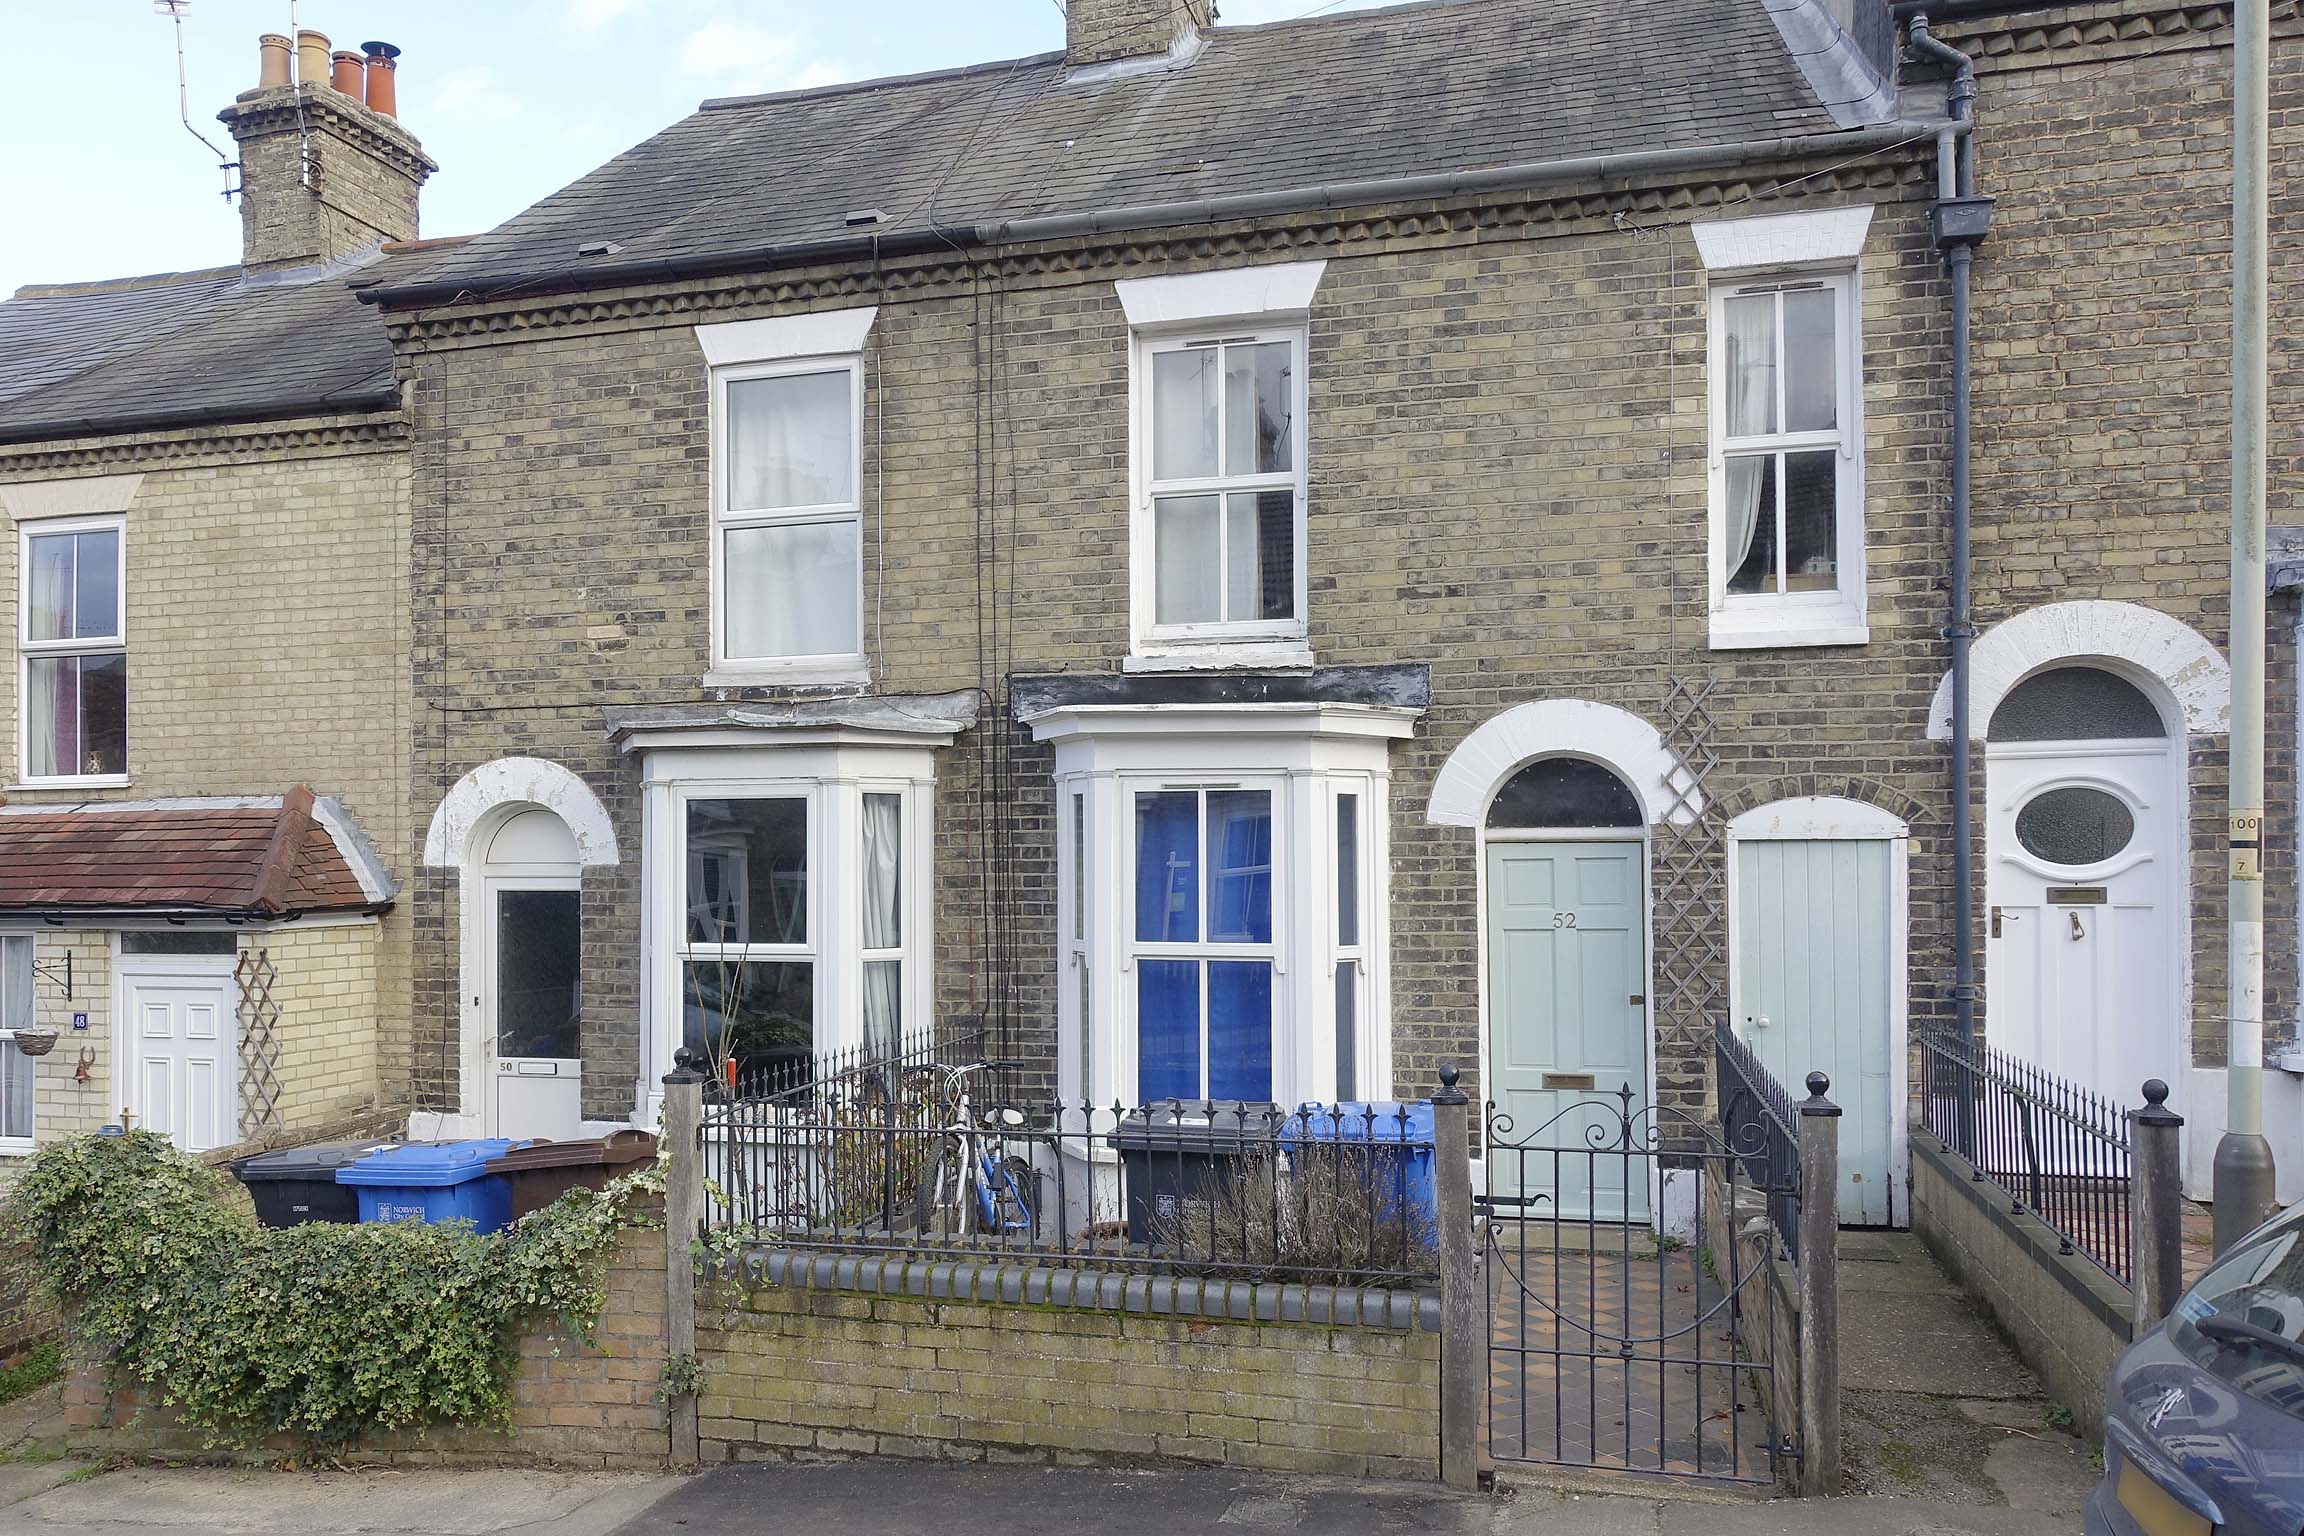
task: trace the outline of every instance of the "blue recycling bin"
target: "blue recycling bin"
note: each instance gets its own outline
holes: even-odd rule
[[[1430,1102],[1348,1101],[1334,1104],[1304,1103],[1287,1120],[1281,1141],[1293,1157],[1323,1145],[1366,1150],[1362,1177],[1367,1181],[1381,1220],[1409,1219],[1424,1246],[1436,1244],[1438,1208],[1434,1146],[1435,1116]]]
[[[336,1171],[337,1182],[355,1189],[361,1222],[385,1222],[414,1219],[430,1223],[469,1220],[479,1232],[498,1232],[512,1222],[511,1185],[503,1174],[489,1172],[487,1165],[520,1144],[508,1139],[477,1139],[429,1145],[398,1146],[382,1150]]]

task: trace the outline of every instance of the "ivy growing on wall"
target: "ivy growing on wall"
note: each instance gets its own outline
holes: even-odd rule
[[[480,1234],[463,1225],[313,1223],[285,1229],[263,1229],[233,1181],[148,1132],[60,1140],[35,1154],[0,1211],[0,1236],[27,1246],[49,1301],[70,1313],[81,1345],[109,1363],[115,1384],[141,1386],[148,1401],[169,1406],[211,1446],[243,1446],[284,1431],[325,1446],[345,1444],[361,1434],[429,1424],[500,1426],[507,1423],[520,1334],[548,1321],[586,1340],[605,1300],[605,1262],[620,1227],[633,1223],[632,1196],[657,1176],[631,1175],[604,1192],[574,1191],[502,1234]]]

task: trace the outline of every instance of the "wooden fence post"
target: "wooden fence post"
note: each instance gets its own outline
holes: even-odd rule
[[[664,1076],[662,1162],[665,1178],[665,1286],[669,1359],[677,1361],[693,1359],[696,1351],[696,1266],[694,1246],[700,1232],[704,1206],[700,1145],[703,1075],[684,1063]],[[670,1460],[676,1465],[695,1465],[700,1458],[698,1403],[692,1390],[669,1397]]]
[[[1831,1084],[1824,1074],[1812,1071],[1805,1080],[1809,1097],[1799,1105],[1800,1192],[1798,1278],[1800,1294],[1799,1491],[1805,1497],[1829,1497],[1841,1492],[1842,1472],[1840,1437],[1837,1220],[1840,1108],[1824,1097]]]
[[[2167,1082],[2152,1078],[2141,1088],[2147,1105],[2131,1114],[2131,1161],[2133,1314],[2132,1337],[2141,1338],[2168,1314],[2183,1289],[2182,1181],[2182,1117],[2165,1106],[2170,1091]]]
[[[1433,1096],[1435,1131],[1435,1186],[1438,1209],[1438,1257],[1441,1287],[1440,1471],[1445,1486],[1468,1491],[1478,1488],[1479,1413],[1488,1353],[1486,1308],[1477,1264],[1470,1176],[1469,1098],[1458,1086],[1458,1069],[1451,1064],[1440,1069],[1440,1088]]]

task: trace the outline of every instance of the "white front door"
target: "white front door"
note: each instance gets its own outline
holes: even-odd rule
[[[2181,1084],[2185,1059],[2177,990],[2183,840],[2173,757],[2165,740],[1996,742],[1987,748],[1987,1043],[2125,1106],[2139,1105],[2141,1084],[2152,1076]]]
[[[230,959],[206,962],[188,959],[141,961],[123,959],[119,964],[117,1107],[124,1124],[164,1134],[185,1151],[199,1153],[238,1141],[237,1055]]]
[[[482,972],[483,1113],[485,1134],[517,1138],[571,1139],[581,1134],[580,1002],[581,946],[580,894],[574,878],[491,878],[484,882],[487,905]]]

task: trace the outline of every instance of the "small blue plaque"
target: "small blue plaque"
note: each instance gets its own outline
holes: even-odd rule
[[[72,1014],[71,1026],[74,1031],[86,1031],[89,1027],[89,1015],[85,1012],[76,1012]]]

